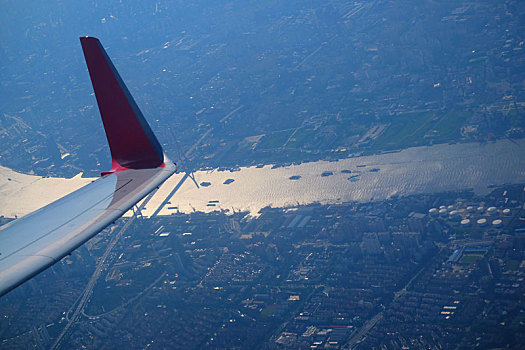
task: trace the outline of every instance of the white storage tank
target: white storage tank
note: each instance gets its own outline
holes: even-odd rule
[[[430,216],[436,217],[438,214],[438,209],[436,208],[430,208],[428,212]]]
[[[452,210],[449,214],[451,219],[454,220],[459,221],[461,217],[460,216],[458,211],[454,210]]]
[[[479,219],[477,221],[478,226],[482,227],[487,226],[488,222],[487,224],[487,219],[483,218]]]
[[[497,209],[497,208],[492,206],[487,209],[487,213],[492,216],[496,216],[498,214]]]
[[[497,219],[493,221],[492,222],[493,227],[500,228],[503,226],[502,221],[503,220]]]
[[[467,227],[471,226],[471,223],[469,219],[465,219],[460,222],[462,223],[460,223],[462,227]]]

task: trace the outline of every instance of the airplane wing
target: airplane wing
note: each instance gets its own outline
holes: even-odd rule
[[[110,148],[112,159],[111,169],[101,174],[101,178],[78,190],[28,215],[13,221],[0,228],[0,297],[16,287],[57,262],[84,243],[113,222],[168,178],[177,170],[175,165],[167,159],[159,143],[98,39],[91,37],[82,37],[80,39]]]

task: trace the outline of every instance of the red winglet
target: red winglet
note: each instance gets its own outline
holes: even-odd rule
[[[139,169],[160,167],[165,163],[162,148],[114,66],[97,38],[89,37],[81,37],[80,39],[86,61],[111,152],[112,164],[110,171],[102,173],[102,175],[130,169]]]
[[[110,170],[105,172],[101,172],[101,176],[103,176],[108,175],[113,173],[122,171],[127,170],[129,170],[129,168],[124,167],[119,164],[115,159],[112,159],[112,163],[111,168]]]

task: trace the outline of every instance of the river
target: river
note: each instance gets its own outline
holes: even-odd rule
[[[187,176],[182,172],[173,176],[164,183],[147,205],[143,212],[143,216],[168,215],[178,212],[188,213],[194,211],[210,212],[215,210],[232,211],[249,211],[253,216],[265,206],[282,207],[309,204],[316,202],[323,204],[354,201],[363,202],[383,200],[395,195],[400,196],[472,189],[479,194],[487,193],[493,185],[525,183],[525,139],[478,143],[444,144],[406,149],[399,152],[349,158],[336,161],[320,161],[275,168],[271,164],[260,167],[242,167],[237,171],[198,171]],[[71,179],[44,178],[16,173],[6,168],[0,168],[0,215],[11,217],[24,215],[93,180],[79,177]]]

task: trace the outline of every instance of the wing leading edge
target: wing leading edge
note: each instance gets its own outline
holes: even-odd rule
[[[159,143],[97,38],[86,37],[80,39],[110,147],[112,158],[112,166],[110,171],[104,173],[100,179],[22,218],[15,220],[0,228],[0,297],[52,265],[77,248],[102,230],[162,183],[177,170],[174,164],[166,158]]]

